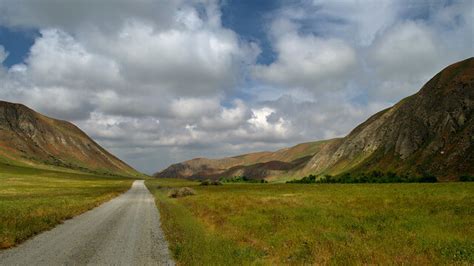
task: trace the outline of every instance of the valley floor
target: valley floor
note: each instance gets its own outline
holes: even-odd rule
[[[163,229],[169,242],[170,248],[177,262],[186,265],[272,264],[387,264],[474,264],[474,183],[396,184],[319,184],[315,185],[293,184],[227,184],[220,186],[199,186],[199,182],[171,179],[146,180],[147,186],[154,195],[161,213]],[[196,195],[175,199],[167,196],[171,188],[188,186],[196,191]]]
[[[115,197],[129,189],[134,180],[124,178],[99,176],[77,173],[59,172],[0,164],[0,248],[9,248],[41,232],[52,228],[63,221],[93,208]]]

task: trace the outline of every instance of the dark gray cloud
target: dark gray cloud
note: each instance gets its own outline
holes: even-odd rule
[[[148,22],[152,22],[159,29],[166,29],[174,24],[173,18],[176,12],[182,5],[186,1],[175,0],[165,1],[143,0],[134,1],[122,0],[103,0],[97,1],[87,0],[83,1],[69,0],[44,0],[40,1],[32,0],[0,0],[0,22],[5,25],[13,27],[54,28],[59,28],[68,32],[74,32],[81,31],[88,28],[98,28],[104,33],[113,32],[120,28],[130,19],[138,19]]]

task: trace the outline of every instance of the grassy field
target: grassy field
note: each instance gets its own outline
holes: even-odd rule
[[[134,180],[123,178],[98,176],[76,173],[68,173],[5,165],[1,163],[0,168],[0,248],[8,248],[42,231],[50,229],[65,220],[88,210],[128,190]]]
[[[188,265],[220,265],[240,263],[249,264],[415,264],[461,264],[472,265],[474,261],[474,183],[396,184],[229,184],[221,186],[199,186],[197,182],[167,179],[145,181],[156,198],[157,204],[161,212],[163,228],[170,243],[170,247],[178,263]],[[196,195],[175,199],[166,197],[170,187],[188,186],[196,190]]]

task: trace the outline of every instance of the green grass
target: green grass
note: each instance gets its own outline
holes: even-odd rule
[[[163,228],[170,243],[170,247],[178,263],[186,265],[268,264],[474,264],[474,183],[396,184],[319,184],[311,185],[289,184],[228,184],[221,186],[201,186],[196,182],[169,179],[147,180],[147,185],[156,197],[157,204],[161,212]],[[196,191],[197,195],[174,199],[166,197],[167,187],[190,186]]]
[[[158,207],[159,206],[162,224],[163,229],[170,244],[170,248],[179,263],[189,265],[233,265],[252,262],[259,258],[257,253],[250,247],[241,246],[229,239],[221,237],[208,231],[206,227],[201,224],[185,206],[181,205],[178,201],[168,198],[167,194],[169,190],[167,187],[194,186],[199,184],[198,182],[169,179],[164,185],[168,186],[164,188],[158,188],[159,183],[154,180],[147,180],[146,184],[155,196]]]
[[[36,234],[52,228],[63,221],[88,210],[128,190],[133,180],[121,177],[108,177],[86,174],[45,170],[0,164],[0,248],[7,248],[19,243]]]

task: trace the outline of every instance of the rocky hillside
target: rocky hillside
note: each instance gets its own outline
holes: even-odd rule
[[[175,164],[154,175],[155,177],[174,178],[190,178],[197,179],[226,177],[241,176],[245,176],[253,178],[267,178],[284,174],[293,169],[302,169],[311,158],[316,153],[325,147],[334,140],[303,143],[290,148],[281,149],[275,152],[260,152],[247,154],[219,159],[198,158],[180,163]]]
[[[470,58],[447,67],[426,83],[418,93],[404,99],[392,107],[379,112],[357,127],[346,137],[320,143],[307,160],[308,153],[300,155],[294,153],[293,159],[302,159],[294,161],[276,159],[268,165],[270,161],[248,160],[244,163],[234,160],[232,164],[222,164],[217,172],[222,175],[246,174],[252,178],[278,179],[287,176],[301,177],[308,174],[338,174],[346,172],[360,172],[373,170],[392,171],[399,173],[419,174],[426,173],[435,175],[441,179],[453,179],[464,174],[474,174],[474,58]],[[220,160],[197,159],[175,165],[155,175],[161,177],[214,177],[217,171],[211,166]],[[238,156],[222,160],[233,160]],[[211,174],[208,168],[213,169]]]
[[[68,122],[54,119],[44,116],[23,105],[0,101],[0,163],[37,167],[58,168],[64,168],[89,172],[125,175],[139,175],[138,172],[108,152],[96,143],[82,131],[74,125]]]
[[[426,83],[418,93],[402,100],[391,108],[379,112],[357,127],[335,147],[331,151],[316,153],[302,172],[309,173],[319,173],[323,172],[338,173],[348,171],[387,170],[417,174],[424,173],[429,173],[445,179],[454,178],[462,174],[474,174],[474,58],[470,58],[447,67]]]

